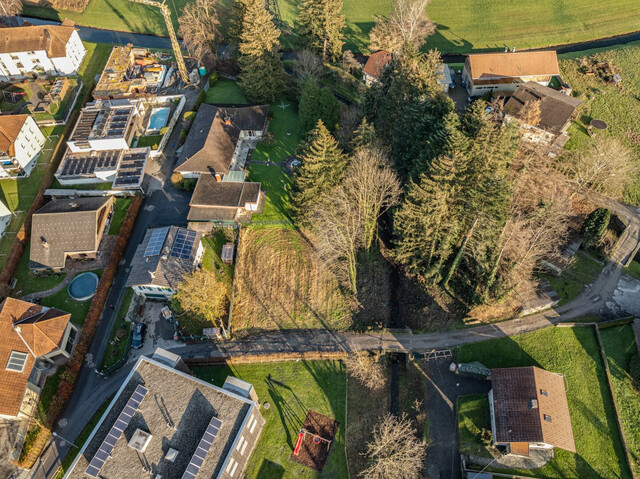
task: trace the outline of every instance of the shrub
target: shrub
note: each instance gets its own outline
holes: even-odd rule
[[[219,78],[219,76],[218,72],[215,72],[211,74],[208,80],[209,86],[210,87],[214,87],[217,82]]]
[[[636,391],[640,392],[640,354],[635,354],[632,358],[630,362],[630,374],[632,381],[633,386]]]
[[[196,114],[196,112],[192,110],[184,113],[183,118],[184,121],[192,121]]]
[[[19,460],[20,462],[24,461],[30,451],[35,443],[37,439],[42,428],[41,425],[34,421],[33,421],[28,431],[27,432],[23,446],[19,456]]]
[[[159,132],[160,135],[165,135],[168,131],[168,126],[165,126],[161,128]]]
[[[583,243],[586,249],[587,248],[597,245],[601,240],[606,232],[611,217],[611,213],[608,209],[602,208],[598,208],[588,215],[583,225]]]
[[[194,105],[193,109],[196,111],[197,111],[206,98],[206,93],[203,89],[198,96]]]

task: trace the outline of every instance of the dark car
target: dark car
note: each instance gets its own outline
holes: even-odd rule
[[[134,328],[132,342],[131,344],[132,348],[137,349],[141,348],[143,344],[146,327],[145,323],[137,323]]]

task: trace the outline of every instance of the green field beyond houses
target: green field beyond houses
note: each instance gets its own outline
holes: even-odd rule
[[[438,30],[429,40],[427,47],[436,47],[446,54],[515,46],[519,49],[555,45],[602,38],[638,30],[638,18],[640,14],[640,3],[636,0],[549,0],[527,1],[471,0],[431,0],[427,10],[432,20],[438,24]],[[86,10],[81,13],[29,5],[24,8],[24,15],[58,19],[69,18],[82,25],[167,36],[166,28],[159,10],[133,3],[129,0],[91,0]],[[387,15],[390,10],[393,0],[344,0],[344,12],[347,22],[346,36],[347,42],[346,48],[366,52],[369,32],[373,25],[375,15]],[[299,0],[279,0],[279,7],[283,20],[293,26]],[[168,3],[174,12],[173,19],[176,25],[179,14],[189,0],[174,0]]]

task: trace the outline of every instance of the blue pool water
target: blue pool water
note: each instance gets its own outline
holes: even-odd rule
[[[162,128],[167,125],[168,118],[170,111],[170,107],[152,108],[147,129],[147,131],[158,131]]]
[[[68,286],[68,293],[71,298],[77,301],[85,301],[93,297],[97,288],[99,278],[95,273],[89,272],[85,272],[75,277]]]

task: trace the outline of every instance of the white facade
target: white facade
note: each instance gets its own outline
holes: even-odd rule
[[[17,178],[29,176],[35,165],[41,153],[46,140],[36,123],[31,116],[27,116],[13,144],[14,153],[12,156],[8,154],[0,157],[0,178]]]
[[[26,51],[18,51],[7,53],[0,53],[0,81],[10,81],[22,79],[31,73],[45,73],[49,75],[58,75],[63,76],[76,74],[86,54],[86,51],[77,31],[74,30],[66,44],[66,56],[50,58],[46,50]]]
[[[5,204],[0,200],[0,238],[4,235],[6,230],[10,223],[12,216],[11,212]]]

